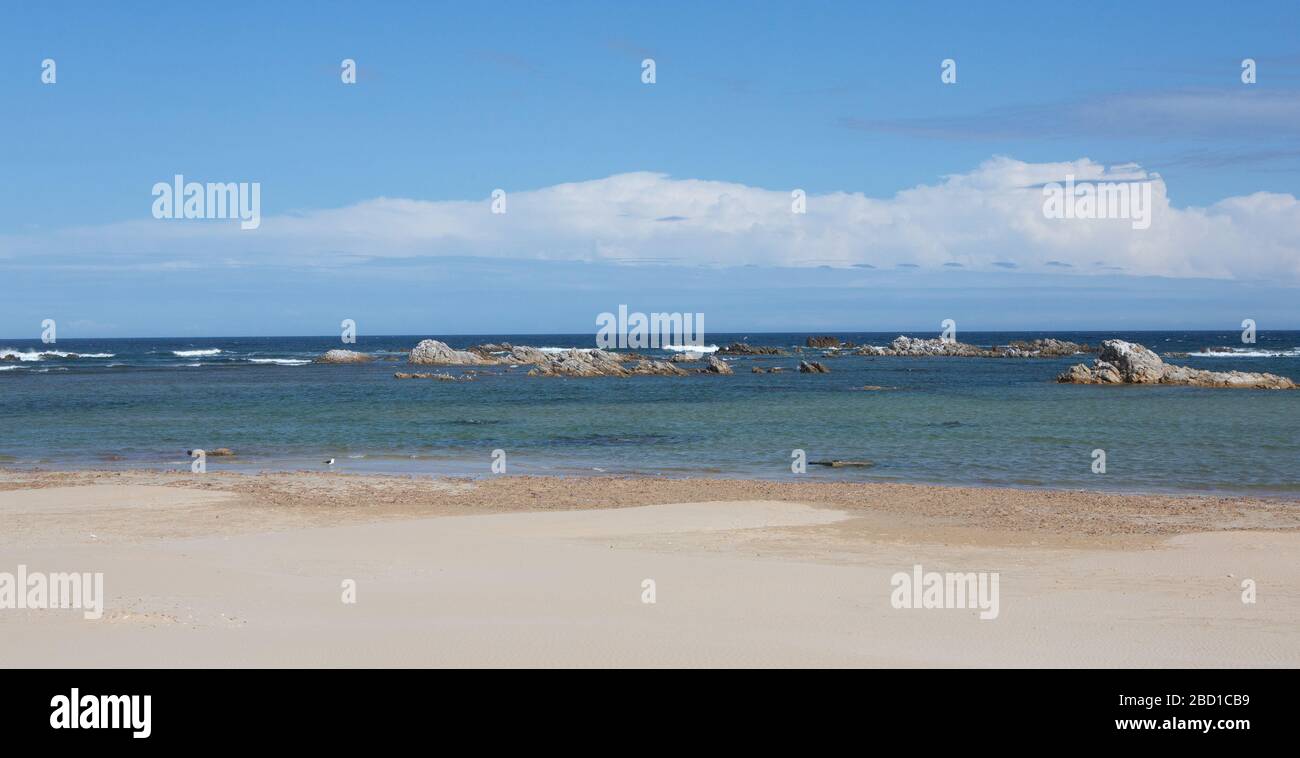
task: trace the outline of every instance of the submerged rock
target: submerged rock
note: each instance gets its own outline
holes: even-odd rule
[[[800,361],[798,369],[800,373],[829,373],[830,369],[820,362],[810,361]]]
[[[456,381],[456,378],[449,374],[445,373],[408,373],[398,372],[394,374],[394,378],[399,379],[429,379],[441,381]]]
[[[824,461],[809,461],[809,464],[831,467],[874,467],[874,462],[867,460],[826,460]]]
[[[370,362],[374,357],[368,354],[344,349],[332,349],[313,360],[314,363],[333,364],[349,364]]]
[[[1101,353],[1092,365],[1077,364],[1058,376],[1057,381],[1063,383],[1098,384],[1171,384],[1195,386],[1270,389],[1295,389],[1297,384],[1291,379],[1271,374],[1233,371],[1229,372],[1217,372],[1167,364],[1154,352],[1141,345],[1120,340],[1107,340],[1102,343]]]

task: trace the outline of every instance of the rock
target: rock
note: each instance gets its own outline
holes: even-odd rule
[[[761,374],[766,373],[766,369],[757,366],[751,368],[751,373]]]
[[[1141,345],[1120,340],[1107,340],[1102,343],[1101,353],[1092,366],[1077,364],[1058,376],[1057,381],[1063,383],[1096,384],[1170,384],[1209,387],[1224,387],[1270,389],[1295,389],[1297,384],[1291,379],[1267,373],[1231,372],[1217,372],[1167,364],[1155,353]]]
[[[211,450],[205,451],[207,457],[227,457],[234,456],[235,452],[231,449],[222,447]]]
[[[856,389],[863,391],[881,391],[886,390],[891,388],[875,385],[865,385]]]
[[[900,336],[884,347],[867,345],[858,348],[853,352],[858,355],[902,357],[931,357],[936,356],[953,357],[981,357],[1042,358],[1093,352],[1088,345],[1050,338],[1027,341],[1014,341],[1007,345],[988,348],[939,338],[925,339]]]
[[[735,342],[728,346],[722,348],[717,351],[718,354],[737,355],[783,355],[786,353],[779,348],[766,346],[756,346],[740,342]]]
[[[701,360],[704,356],[702,353],[692,352],[684,352],[671,357],[670,361],[674,363],[685,362],[692,362]]]
[[[455,377],[446,373],[408,373],[398,372],[394,374],[394,378],[399,379],[431,379],[441,381],[456,381]]]
[[[410,364],[427,365],[474,365],[495,363],[495,361],[481,356],[473,352],[454,350],[444,343],[436,340],[427,339],[421,341],[410,353],[408,360]]]
[[[632,374],[637,375],[649,375],[682,376],[688,375],[688,372],[680,368],[671,362],[650,360],[641,360],[633,364],[629,369]]]
[[[475,354],[487,360],[495,360],[498,355],[509,353],[514,347],[509,343],[486,343],[468,348],[467,351]]]
[[[893,340],[888,347],[865,345],[853,351],[859,355],[920,357],[933,356],[992,357],[994,352],[972,345],[938,338],[926,339],[899,336]]]
[[[841,346],[841,342],[838,338],[831,336],[810,336],[806,338],[805,345],[810,348],[837,348]]]
[[[1003,357],[1056,357],[1095,352],[1097,351],[1088,345],[1050,338],[1025,341],[1012,341],[1007,346],[995,347],[992,351]]]
[[[798,369],[800,373],[829,373],[830,369],[823,364],[818,362],[806,361],[800,361]]]
[[[773,367],[767,370],[770,373],[776,373],[783,372],[784,368],[777,366],[778,367]]]
[[[810,464],[831,467],[874,467],[874,462],[866,460],[827,460],[825,461],[809,461]]]
[[[373,360],[373,356],[368,354],[344,349],[332,349],[313,360],[314,363],[331,364],[352,364],[369,362]]]
[[[725,362],[714,356],[709,356],[708,361],[708,366],[702,370],[704,372],[725,375],[730,375],[734,373],[733,369]]]
[[[688,373],[670,362],[643,359],[624,365],[624,356],[597,349],[584,350],[574,349],[558,352],[544,352],[536,349],[517,346],[511,352],[511,360],[533,364],[534,368],[528,372],[528,376],[554,377],[578,377],[652,375],[684,376]]]

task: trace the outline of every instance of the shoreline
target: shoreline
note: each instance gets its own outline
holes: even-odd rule
[[[1059,536],[1167,535],[1240,529],[1300,531],[1300,497],[1266,497],[1216,493],[1170,494],[1051,488],[923,484],[910,482],[796,481],[739,478],[604,474],[566,476],[521,474],[470,476],[399,474],[362,474],[331,471],[192,472],[148,469],[113,470],[87,469],[31,472],[0,468],[0,493],[66,487],[107,486],[154,486],[233,493],[243,503],[326,515],[332,512],[378,519],[559,510],[598,510],[685,502],[774,501],[844,509],[858,516],[887,516],[919,525],[938,519],[946,525],[979,530],[1038,533]]]
[[[1294,630],[1300,622],[1300,503],[1247,498],[1154,496],[917,485],[614,477],[427,478],[321,473],[62,472],[34,474],[0,471],[0,572],[100,572],[103,576],[102,617],[89,621],[77,610],[0,610],[0,667],[49,667],[798,666],[929,667],[1300,666]],[[891,603],[891,576],[924,570],[996,573],[1001,579],[995,619],[970,606],[901,609]],[[1241,600],[1244,579],[1259,583],[1259,604]],[[357,589],[355,604],[344,599],[349,581]],[[646,581],[656,588],[652,603],[645,602]]]
[[[673,470],[650,472],[553,467],[535,468],[513,461],[511,465],[523,473],[499,474],[466,471],[465,459],[457,459],[445,470],[350,470],[340,467],[267,466],[260,462],[246,462],[220,457],[209,459],[209,475],[248,477],[287,475],[313,475],[427,480],[482,481],[516,478],[555,479],[559,480],[620,479],[644,481],[756,482],[792,485],[828,484],[852,486],[883,486],[928,487],[1039,493],[1073,493],[1106,496],[1173,498],[1205,498],[1262,501],[1300,505],[1300,485],[1293,491],[1283,491],[1264,484],[1259,490],[1239,489],[1225,486],[1220,488],[1190,487],[1186,489],[1114,487],[1076,487],[1018,482],[948,482],[917,478],[873,479],[869,469],[842,468],[811,466],[805,475],[777,474],[767,476],[746,472],[694,470],[690,473]],[[161,474],[190,476],[186,460],[147,466],[128,464],[118,467],[100,467],[80,465],[53,467],[47,465],[0,462],[0,491],[9,477],[141,475]],[[376,457],[370,460],[410,460],[405,456],[393,456],[389,459]],[[481,469],[488,467],[476,461],[475,466]]]

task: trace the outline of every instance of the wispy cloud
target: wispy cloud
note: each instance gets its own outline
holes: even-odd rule
[[[1254,89],[1244,85],[1232,88],[1105,94],[1068,102],[1001,107],[964,115],[931,115],[908,118],[872,119],[848,116],[841,119],[842,127],[864,132],[953,140],[1051,139],[1075,137],[1187,139],[1267,139],[1300,140],[1300,90]]]

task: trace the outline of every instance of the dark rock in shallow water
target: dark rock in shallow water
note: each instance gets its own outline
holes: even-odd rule
[[[866,460],[827,460],[823,461],[809,461],[810,464],[836,468],[841,467],[874,467],[874,462]]]
[[[718,354],[739,355],[784,355],[786,352],[779,348],[766,346],[756,346],[740,342],[735,342],[718,350]]]
[[[821,363],[812,361],[801,361],[799,365],[799,372],[804,373],[829,373],[830,369]]]
[[[840,348],[841,342],[838,338],[831,336],[811,336],[806,338],[805,345],[810,348]]]
[[[441,381],[455,381],[455,377],[446,373],[408,373],[398,372],[394,374],[394,378],[399,379],[429,379]]]
[[[1092,366],[1077,364],[1058,376],[1057,381],[1063,383],[1098,384],[1170,384],[1209,387],[1225,387],[1267,389],[1296,389],[1296,384],[1291,379],[1267,373],[1229,372],[1216,372],[1166,364],[1156,353],[1141,345],[1120,340],[1107,340],[1102,343],[1101,353]]]

